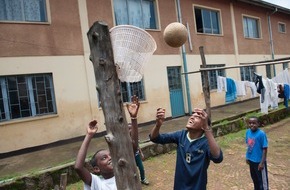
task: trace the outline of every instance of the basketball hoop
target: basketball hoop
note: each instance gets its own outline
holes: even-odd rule
[[[115,64],[119,79],[123,82],[137,82],[141,80],[143,76],[144,72],[144,66],[145,66],[156,49],[157,48],[156,43],[152,36],[149,33],[142,29],[134,26],[128,25],[119,25],[110,29],[110,34],[113,51]]]

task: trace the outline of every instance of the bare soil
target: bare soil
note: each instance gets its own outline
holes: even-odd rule
[[[234,138],[220,137],[216,140],[221,144],[224,155],[224,161],[220,164],[211,163],[208,172],[208,182],[207,189],[212,190],[223,190],[227,189],[238,190],[249,190],[253,189],[253,184],[250,175],[248,166],[245,161],[245,154],[246,148],[243,136],[245,135],[243,130],[241,133]],[[283,190],[290,189],[290,131],[290,117],[272,125],[262,128],[267,134],[269,144],[267,161],[268,163],[268,173],[270,189],[273,190]],[[144,162],[144,166],[146,170],[146,175],[150,183],[148,186],[142,185],[143,190],[166,190],[173,189],[174,176],[176,156],[174,151],[172,152],[149,159]]]

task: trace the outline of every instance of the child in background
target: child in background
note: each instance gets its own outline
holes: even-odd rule
[[[134,152],[136,164],[139,170],[141,181],[141,183],[145,185],[149,185],[149,181],[147,180],[145,176],[145,172],[143,164],[144,156],[142,151],[140,147],[138,145],[138,148],[136,152]],[[129,131],[131,137],[131,130],[132,126],[129,122],[129,125],[128,123]]]
[[[268,182],[268,178],[267,165],[266,161],[268,144],[267,137],[265,132],[259,129],[260,125],[260,123],[257,117],[251,117],[248,121],[248,125],[249,129],[247,129],[246,134],[246,142],[247,146],[246,159],[247,164],[249,164],[251,177],[253,181],[255,190],[267,190],[269,189]]]
[[[90,162],[93,168],[93,174],[85,167],[85,161],[89,145],[94,135],[98,131],[97,120],[92,120],[87,127],[87,132],[84,140],[83,141],[78,153],[74,167],[77,173],[80,178],[84,183],[84,190],[117,190],[117,187],[114,174],[112,161],[110,151],[105,149],[98,150],[93,156]],[[130,115],[132,128],[131,133],[131,138],[133,146],[132,150],[137,153],[138,147],[138,126],[137,119],[139,104],[138,97],[134,96],[131,99],[131,103],[127,105],[127,110]]]

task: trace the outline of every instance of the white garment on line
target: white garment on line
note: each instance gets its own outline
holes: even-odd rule
[[[290,76],[288,70],[289,69],[286,69],[284,70],[276,75],[276,76],[272,78],[273,82],[275,83],[290,84]]]
[[[266,83],[269,93],[269,103],[272,109],[274,109],[278,108],[278,95],[277,86],[278,84],[273,82],[271,79],[267,78]]]
[[[267,80],[263,78],[262,77],[262,81],[264,86],[265,91],[264,96],[264,100],[262,103],[262,97],[260,94],[260,103],[261,113],[263,113],[268,114],[269,100],[269,91],[268,87],[266,83],[267,83]]]
[[[222,92],[223,91],[227,92],[227,86],[226,77],[218,76],[217,77],[217,92]]]
[[[247,81],[235,81],[236,88],[237,92],[237,96],[246,96],[246,85]]]
[[[253,98],[257,96],[257,88],[254,82],[247,81],[245,85],[251,89],[251,97]]]

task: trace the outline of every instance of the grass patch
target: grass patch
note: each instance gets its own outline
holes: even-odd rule
[[[230,147],[232,143],[237,141],[241,143],[244,143],[244,141],[246,129],[240,131],[239,132],[233,133],[228,134],[224,136],[218,137],[217,141],[219,145],[223,148],[227,148]]]
[[[217,125],[226,125],[231,121],[226,120],[222,120],[222,121],[216,124]]]
[[[264,115],[264,113],[258,112],[252,112],[247,114],[246,113],[245,118],[248,119],[251,117],[258,117],[258,118],[263,115]]]

